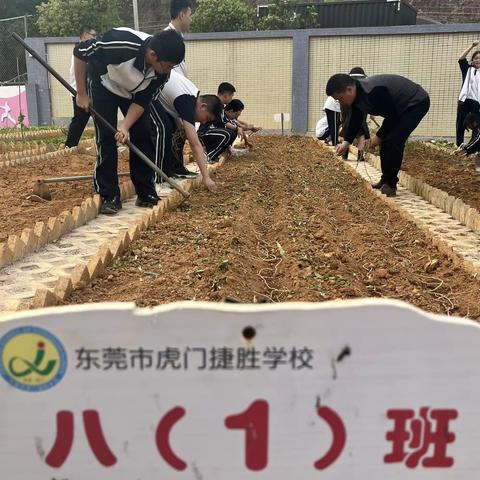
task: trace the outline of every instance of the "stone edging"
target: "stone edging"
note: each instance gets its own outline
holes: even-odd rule
[[[33,161],[42,161],[61,156],[66,156],[77,153],[84,153],[83,148],[94,145],[93,139],[87,139],[80,142],[79,146],[66,149],[57,149],[51,150],[48,145],[43,145],[31,150],[8,152],[7,155],[11,158],[0,162],[0,167],[6,167],[27,164]]]
[[[17,261],[42,248],[46,245],[56,241],[67,234],[97,217],[99,213],[100,203],[100,197],[96,194],[83,200],[80,206],[75,206],[71,211],[67,210],[62,212],[57,216],[49,218],[47,222],[37,222],[33,228],[24,228],[20,235],[10,235],[7,241],[0,244],[0,269]],[[130,180],[120,183],[120,189],[122,200],[129,199],[135,195],[135,190],[132,182]],[[57,151],[51,153],[60,153],[64,155],[70,154],[73,149],[69,149],[69,151]]]
[[[472,262],[466,259],[456,252],[453,249],[448,243],[429,229],[422,220],[417,218],[413,215],[405,210],[402,206],[396,203],[395,199],[386,197],[379,190],[371,188],[369,184],[358,172],[342,162],[342,166],[351,174],[362,180],[362,184],[365,191],[369,192],[375,195],[383,202],[398,213],[403,218],[414,223],[426,236],[431,243],[438,248],[440,252],[448,257],[452,261],[454,265],[462,268],[472,275],[480,275],[480,269]],[[326,145],[322,142],[317,140],[320,145],[334,152],[334,147]],[[350,151],[355,154],[357,153],[356,147],[351,146]],[[380,165],[376,166],[376,164],[369,160],[370,164],[379,169]],[[374,158],[380,159],[371,154],[367,154]],[[409,189],[406,185],[405,187]]]
[[[114,260],[122,256],[131,243],[139,237],[140,233],[159,222],[167,210],[174,210],[183,200],[182,195],[174,189],[168,197],[163,197],[161,202],[154,209],[149,210],[126,231],[120,233],[115,240],[106,242],[99,250],[97,254],[91,258],[87,264],[78,264],[69,277],[60,277],[53,289],[38,289],[30,303],[31,309],[55,306],[66,300],[74,291],[85,287],[103,272],[105,268],[112,264]],[[196,179],[184,182],[183,188],[189,192],[201,186],[202,182],[201,174]],[[223,158],[216,164],[207,166],[212,174],[225,163]]]
[[[399,183],[407,189],[420,196],[438,208],[439,208],[476,233],[480,233],[480,212],[476,209],[465,203],[459,198],[453,196],[442,190],[432,186],[416,178],[402,170],[399,171]],[[380,158],[368,152],[365,157],[370,164],[379,170],[381,170]],[[358,151],[356,147],[351,146],[350,151],[356,155]]]
[[[15,141],[32,140],[39,139],[52,138],[60,136],[65,134],[65,130],[61,128],[56,128],[36,130],[31,131],[27,128],[23,133],[23,134],[19,131],[10,132],[6,133],[0,133],[0,141]],[[92,131],[94,129],[89,128],[88,131]]]

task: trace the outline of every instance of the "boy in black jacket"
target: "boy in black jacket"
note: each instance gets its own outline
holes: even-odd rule
[[[430,106],[429,94],[419,85],[404,77],[396,75],[376,75],[362,79],[355,79],[345,74],[336,74],[329,79],[326,89],[326,94],[338,100],[342,106],[351,110],[351,117],[345,136],[344,142],[337,147],[336,152],[339,156],[348,149],[361,127],[365,113],[384,117],[383,123],[375,136],[371,139],[370,147],[374,148],[380,145],[380,153],[382,173],[381,181],[371,186],[379,189],[387,196],[391,197],[396,195],[397,176],[402,164],[405,144],[409,136],[415,129],[428,111]]]
[[[131,136],[132,141],[148,158],[154,158],[150,134],[149,116],[146,112],[155,92],[164,85],[172,68],[184,59],[185,47],[182,37],[172,30],[162,32],[154,36],[127,28],[116,28],[107,32],[101,40],[93,39],[81,43],[74,48],[74,66],[77,89],[76,104],[87,111],[91,102],[94,109],[115,127],[117,126],[117,112],[119,107],[125,117],[123,122],[116,135],[107,130],[100,122],[95,122],[97,151],[97,160],[94,176],[95,188],[102,198],[101,213],[108,214],[116,214],[121,207],[117,170],[117,154],[116,141],[123,142]],[[136,206],[152,208],[158,201],[154,181],[154,172],[135,155],[130,152],[130,173],[138,196]],[[87,85],[87,63],[89,63],[89,76]]]

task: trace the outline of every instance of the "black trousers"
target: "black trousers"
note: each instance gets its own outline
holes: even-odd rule
[[[158,167],[169,177],[176,173],[181,172],[184,168],[184,163],[183,152],[186,139],[184,130],[178,126],[174,119],[164,108],[159,101],[153,101],[150,106],[150,119],[152,127],[151,132],[151,137],[153,144],[155,162]],[[160,184],[162,180],[160,176],[156,176],[155,181]]]
[[[466,99],[465,102],[458,102],[457,110],[456,129],[456,143],[458,147],[464,142],[465,130],[465,126],[464,124],[466,116],[471,112],[480,112],[480,104],[474,100]]]
[[[325,109],[325,111],[327,118],[329,134],[332,145],[335,146],[338,144],[339,133],[341,120],[341,116],[340,113],[329,109]]]
[[[84,130],[88,122],[90,117],[90,113],[81,108],[76,105],[75,97],[72,97],[73,105],[73,116],[70,123],[69,127],[66,141],[65,146],[70,148],[78,145]]]
[[[385,118],[382,128],[384,132],[380,149],[380,153],[382,173],[382,182],[387,184],[395,188],[398,182],[398,173],[402,164],[405,145],[410,135],[416,128],[427,113],[430,107],[430,98],[427,99],[410,108],[398,117]]]
[[[94,188],[102,197],[111,198],[120,195],[117,171],[118,163],[117,143],[112,132],[108,130],[99,122],[95,121],[97,160],[94,175]],[[117,96],[102,86],[99,82],[88,79],[88,92],[95,110],[116,128],[117,124],[118,108],[125,116],[131,104],[131,100]],[[156,196],[154,181],[154,171],[132,152],[130,152],[129,164],[130,168],[130,175],[136,191],[137,195],[144,198],[149,195]],[[130,130],[130,140],[136,146],[151,160],[154,156],[150,134],[148,108]]]
[[[236,131],[220,128],[202,128],[201,126],[198,132],[199,137],[205,148],[209,164],[210,163],[214,163],[218,158],[227,148],[233,144],[237,136]]]

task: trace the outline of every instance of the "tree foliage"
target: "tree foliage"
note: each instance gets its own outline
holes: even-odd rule
[[[255,29],[256,13],[254,8],[239,0],[200,0],[193,16],[193,21],[191,29],[192,32],[216,32],[239,31],[250,31]]]
[[[317,19],[318,15],[314,6],[305,6],[300,9],[294,6],[287,0],[270,0],[268,4],[268,14],[258,21],[258,30],[275,30],[294,29],[313,28],[317,26]]]
[[[37,7],[38,17],[37,24],[41,33],[48,36],[78,36],[80,28],[85,25],[93,27],[99,32],[103,32],[122,24],[121,16],[126,0],[49,0]]]

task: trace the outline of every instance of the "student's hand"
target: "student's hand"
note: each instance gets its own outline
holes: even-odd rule
[[[374,149],[381,145],[382,141],[381,138],[376,135],[375,135],[371,138],[370,143],[370,148],[373,149]]]
[[[123,144],[128,140],[130,140],[129,130],[122,127],[120,127],[115,135],[115,140],[120,143]]]
[[[209,177],[204,177],[203,180],[204,185],[205,185],[210,192],[215,193],[217,189],[217,187],[214,181]]]
[[[238,127],[237,132],[237,137],[245,138],[245,134],[243,129],[240,127]]]
[[[336,155],[341,155],[347,151],[348,151],[350,144],[349,142],[345,141],[344,140],[341,144],[337,145],[336,150]]]
[[[255,133],[262,130],[262,127],[254,127],[250,130],[254,133]]]
[[[85,94],[77,93],[76,100],[76,105],[80,108],[84,110],[89,111],[89,108],[91,104],[91,100],[87,94]]]
[[[476,40],[472,42],[472,47],[476,47],[480,42],[479,40]]]

